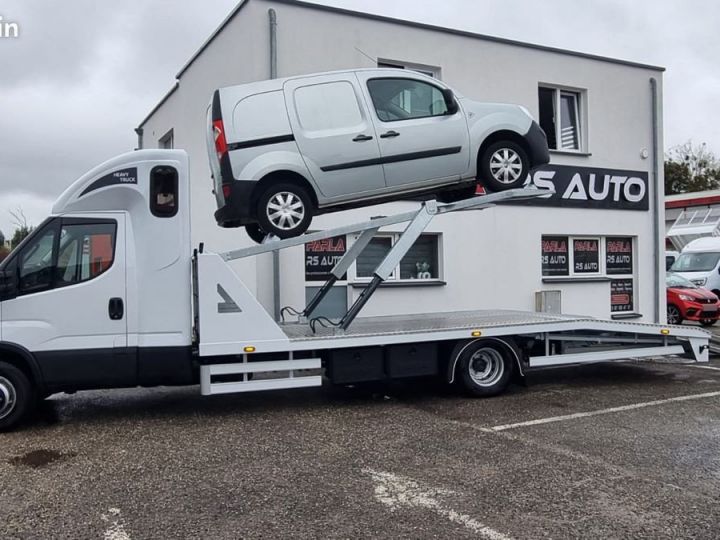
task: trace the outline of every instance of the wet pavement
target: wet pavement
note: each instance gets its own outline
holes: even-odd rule
[[[718,537],[720,505],[720,360],[705,366],[661,362],[610,364],[533,372],[526,387],[514,386],[504,395],[493,399],[472,399],[436,383],[384,386],[371,389],[321,389],[202,398],[196,388],[107,391],[54,396],[43,405],[37,423],[13,433],[0,435],[0,538],[104,538],[115,540],[154,538],[521,538]]]

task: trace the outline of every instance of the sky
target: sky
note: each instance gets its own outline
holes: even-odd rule
[[[31,224],[38,225],[49,212],[53,201],[64,189],[87,170],[113,156],[134,149],[137,139],[133,130],[174,83],[175,74],[233,8],[239,0],[125,0],[121,2],[90,0],[0,0],[0,35],[5,22],[18,23],[18,38],[0,37],[0,229],[9,237],[15,227],[9,211],[21,208]],[[710,150],[720,155],[720,31],[720,3],[695,0],[582,0],[313,0],[319,3],[486,34],[667,67],[664,79],[665,144],[667,148],[687,141],[706,142]]]

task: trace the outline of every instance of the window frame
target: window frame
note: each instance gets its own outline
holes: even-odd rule
[[[155,218],[165,219],[174,217],[177,215],[179,208],[179,174],[178,169],[170,165],[157,165],[151,169],[150,173],[149,192],[149,204],[151,213]],[[157,195],[154,189],[155,183],[155,172],[160,169],[172,169],[174,172],[173,185],[174,205],[172,213],[158,210]]]
[[[54,255],[55,262],[54,264],[53,281],[52,288],[55,289],[89,282],[101,276],[111,270],[115,264],[116,256],[118,224],[117,220],[106,218],[63,218],[59,228],[57,251]],[[112,256],[108,265],[103,271],[87,279],[58,285],[57,275],[58,261],[60,250],[61,230],[67,226],[71,227],[76,226],[91,226],[94,225],[110,225],[113,227],[111,252]],[[83,249],[80,244],[77,249]]]
[[[459,107],[454,113],[450,113],[451,108],[444,95],[445,88],[427,81],[422,80],[411,77],[389,76],[383,77],[374,77],[370,78],[365,81],[365,88],[370,99],[372,113],[377,120],[382,123],[391,123],[413,121],[430,118],[441,118],[453,116],[461,111]],[[444,114],[420,116],[415,116],[408,118],[404,118],[388,120],[384,120],[379,117],[376,105],[369,84],[370,82],[379,80],[408,80],[427,85],[432,87],[440,91],[446,104],[447,110]]]
[[[158,149],[174,149],[174,128],[172,128],[158,139]],[[169,147],[168,145],[169,142]]]
[[[436,248],[437,268],[436,277],[426,279],[414,278],[401,278],[401,261],[395,266],[385,283],[393,283],[416,284],[420,285],[430,283],[444,283],[443,246],[443,234],[439,232],[427,232],[421,234],[419,238],[426,237],[434,237],[436,240],[435,244]],[[368,283],[372,280],[372,276],[357,276],[357,261],[363,253],[361,253],[353,264],[349,273],[350,281],[355,284],[364,284]],[[403,234],[402,232],[384,232],[376,235],[374,238],[391,238],[391,249],[395,246],[397,242]],[[355,235],[354,240],[356,242],[359,236]],[[348,250],[353,246],[349,245]]]
[[[545,89],[553,91],[553,116],[555,131],[555,136],[556,148],[549,148],[550,153],[560,153],[589,155],[588,134],[587,123],[588,125],[587,93],[586,89],[556,84],[539,82],[538,85],[538,118],[540,115],[539,89]],[[567,148],[562,148],[562,138],[561,134],[562,130],[562,95],[571,95],[575,97],[575,104],[574,108],[577,121],[577,149]]]

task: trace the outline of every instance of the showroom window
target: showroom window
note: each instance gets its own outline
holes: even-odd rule
[[[578,91],[544,86],[540,86],[538,90],[539,108],[539,117],[540,125],[547,135],[549,148],[555,150],[578,151],[584,150],[582,132],[583,128],[582,121],[582,92]]]
[[[440,259],[440,234],[423,234],[416,241],[397,267],[393,269],[388,281],[401,281],[405,282],[437,280],[441,280]],[[355,266],[355,279],[360,280],[367,280],[373,277],[373,272],[383,260],[400,235],[391,235],[374,237],[357,259]]]
[[[370,79],[367,84],[378,118],[384,122],[388,122],[437,116],[445,116],[448,112],[448,107],[441,89],[431,84],[412,79],[394,78]]]

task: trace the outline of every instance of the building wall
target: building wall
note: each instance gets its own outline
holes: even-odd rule
[[[204,241],[209,250],[231,249],[251,243],[241,229],[221,230],[214,222],[215,201],[212,195],[205,148],[205,116],[208,101],[214,88],[269,78],[269,7],[278,13],[278,73],[279,77],[327,70],[376,66],[373,58],[438,67],[441,79],[471,100],[520,103],[538,117],[538,84],[550,84],[583,90],[588,154],[582,155],[553,152],[551,163],[652,172],[652,115],[650,77],[661,80],[661,71],[612,63],[473,38],[265,0],[250,0],[181,76],[179,88],[145,124],[145,146],[153,146],[170,128],[174,129],[176,147],[187,149],[191,158],[194,242]],[[657,299],[664,314],[664,287],[655,287],[654,245],[661,241],[653,233],[654,219],[663,225],[662,206],[658,216],[652,213],[652,199],[662,195],[652,187],[650,211],[588,210],[511,206],[438,218],[428,230],[441,233],[445,285],[420,289],[416,286],[380,288],[364,311],[364,315],[498,307],[533,310],[535,291],[546,289],[562,290],[564,312],[609,317],[609,282],[543,283],[540,270],[540,238],[542,234],[635,235],[636,311],[651,321]],[[302,247],[281,253],[281,304],[301,307],[305,302],[304,253]],[[269,256],[240,264],[239,273],[270,310],[272,306],[272,284]],[[396,203],[318,217],[311,226],[317,230],[417,207],[417,203]],[[348,302],[352,302],[362,289],[348,287]],[[642,158],[644,149],[651,153],[649,158]]]

